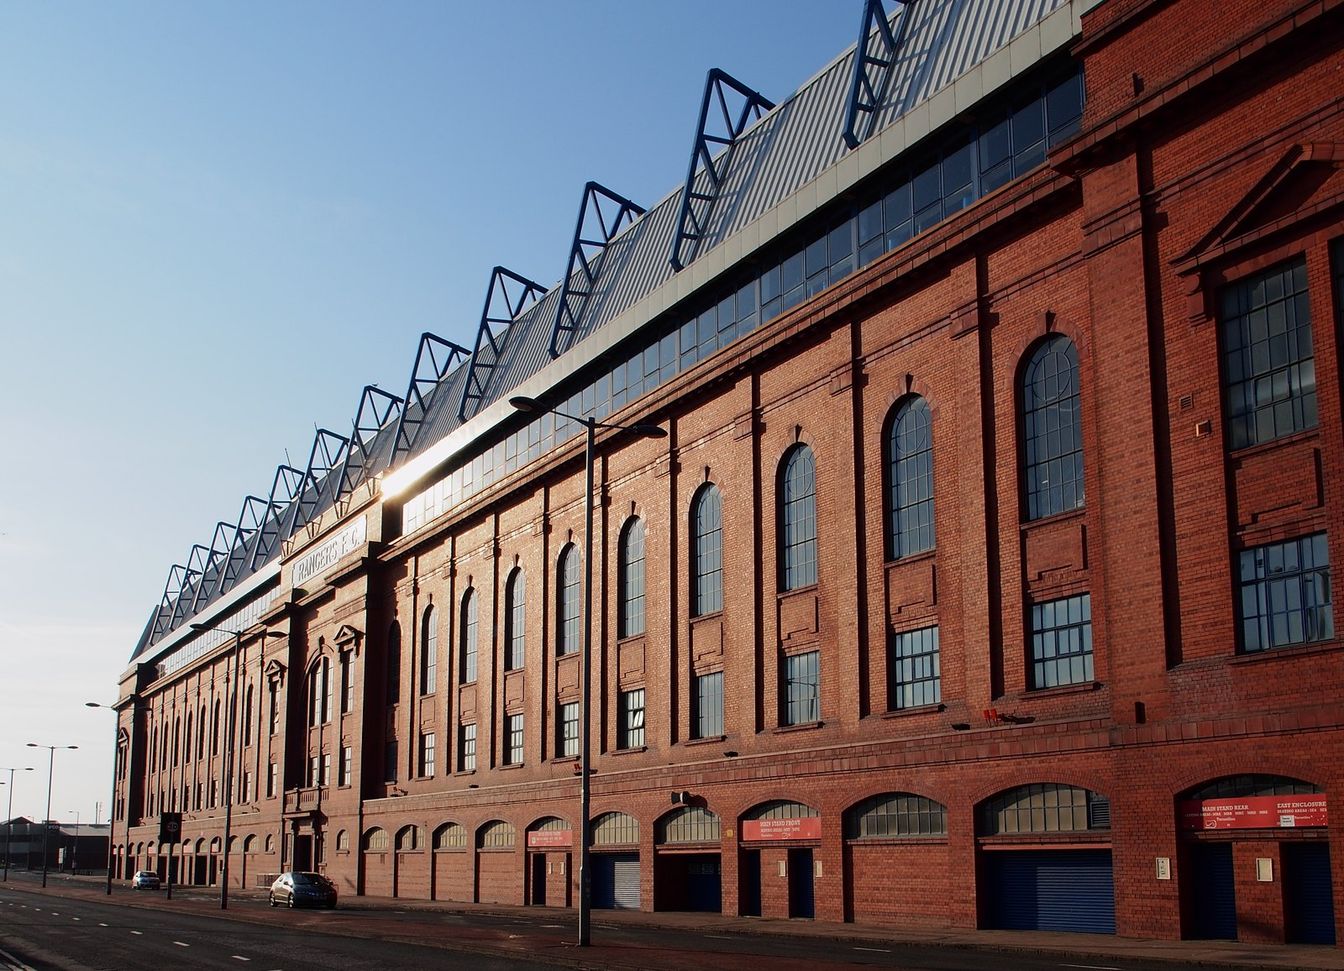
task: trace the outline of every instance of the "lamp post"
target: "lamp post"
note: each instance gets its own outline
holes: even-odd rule
[[[112,787],[108,826],[108,854],[106,888],[106,895],[111,895],[113,891],[114,847],[114,829],[117,800],[117,790],[120,746],[120,709],[115,705],[106,705],[94,702],[86,702],[84,707],[111,710],[119,715],[114,724],[114,737]],[[125,845],[129,848],[130,840],[130,817],[127,811]],[[132,707],[133,715],[144,710],[138,707]]]
[[[48,745],[43,745],[36,743],[27,743],[27,747],[40,748],[47,748],[49,752],[49,765],[47,805],[43,828],[43,864],[42,887],[46,889],[48,874],[48,846],[51,812],[52,775],[54,768],[54,753],[58,748],[74,750],[79,747],[75,745],[62,746]]]
[[[244,632],[204,624],[192,623],[190,628],[203,633],[212,631],[230,635],[234,638],[233,667],[228,708],[225,756],[225,824],[223,838],[223,863],[221,879],[220,909],[227,909],[228,903],[230,847],[233,800],[234,770],[234,743],[240,675],[240,659]],[[255,635],[263,640],[268,637],[283,638],[283,633],[269,631],[259,631]]]
[[[657,439],[667,437],[667,431],[659,426],[647,424],[628,425],[599,421],[592,417],[579,417],[543,405],[535,399],[523,395],[509,398],[509,404],[519,412],[536,415],[548,413],[582,424],[586,432],[585,469],[584,612],[581,656],[580,753],[580,848],[578,926],[578,946],[590,945],[591,909],[591,830],[590,813],[591,791],[591,746],[590,731],[593,543],[595,436],[598,428],[630,432],[641,438]]]
[[[71,811],[75,817],[75,831],[74,842],[71,857],[71,870],[73,874],[78,874],[78,869],[77,865],[78,859],[78,844],[80,828],[80,814],[78,810]]]
[[[33,767],[11,768],[0,767],[0,771],[8,771],[10,774],[8,782],[9,789],[8,794],[8,805],[5,830],[5,857],[3,873],[3,881],[7,883],[10,863],[11,847],[12,815],[12,809],[14,782],[14,772],[19,771],[33,771]]]

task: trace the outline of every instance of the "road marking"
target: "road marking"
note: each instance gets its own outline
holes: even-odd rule
[[[105,928],[110,926],[105,923],[100,922],[98,926],[103,927]]]
[[[33,971],[32,967],[25,964],[11,954],[1,949],[0,950],[0,955],[8,962],[10,967],[16,971]]]
[[[890,949],[878,948],[855,946],[853,950],[860,951],[882,953],[892,953]]]
[[[192,946],[184,942],[178,941],[173,941],[174,945],[186,948]]]
[[[81,919],[80,917],[74,916],[76,917],[72,917],[72,920],[76,921],[80,921]]]
[[[724,940],[734,940],[735,938],[730,935],[711,935],[707,934],[703,937]],[[560,925],[554,925],[557,926],[562,926]]]
[[[544,929],[558,929],[563,927],[566,925],[552,924],[547,924],[545,925],[539,925]]]
[[[1088,971],[1120,971],[1118,967],[1104,966],[1094,966],[1071,964],[1062,964],[1061,967],[1077,968],[1082,969],[1088,969]]]
[[[250,958],[240,955],[232,955],[233,959],[246,962],[250,961]]]
[[[143,932],[136,930],[132,930],[129,932],[135,935],[140,936],[144,933]]]

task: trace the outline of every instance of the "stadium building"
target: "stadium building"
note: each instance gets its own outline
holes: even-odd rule
[[[894,927],[1043,928],[1148,936],[1334,943],[1344,907],[1344,851],[1329,803],[1344,782],[1344,655],[1331,600],[1331,562],[1344,559],[1340,332],[1344,263],[1344,9],[1338,0],[922,0],[854,2],[859,41],[787,98],[711,70],[683,186],[646,208],[596,183],[583,187],[572,251],[554,287],[496,268],[472,348],[423,335],[404,398],[366,387],[351,427],[318,432],[305,467],[287,467],[175,567],[121,681],[113,854],[121,876],[148,866],[195,884],[256,885],[284,868],[321,868],[348,894],[571,907],[577,898],[582,721],[591,729],[592,894],[596,906],[884,923]],[[181,831],[159,842],[162,814],[182,813]],[[598,422],[586,493],[588,420]]]

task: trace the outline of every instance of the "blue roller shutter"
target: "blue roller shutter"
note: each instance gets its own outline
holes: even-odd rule
[[[1111,854],[1110,850],[1052,850],[1048,851],[1005,851],[984,853],[984,870],[989,898],[985,903],[988,927],[1000,929],[1045,930],[1115,934],[1114,893]]]
[[[1236,940],[1237,927],[1232,843],[1218,843],[1195,843],[1190,850],[1191,880],[1190,915],[1192,920],[1191,937],[1198,939],[1219,939]]]
[[[1286,842],[1281,844],[1282,873],[1284,882],[1287,934],[1289,942],[1332,945],[1336,942],[1335,932],[1329,849],[1329,844],[1322,840],[1310,842]]]
[[[609,854],[592,854],[591,859],[591,900],[593,908],[610,909],[616,907],[615,896],[614,856]]]

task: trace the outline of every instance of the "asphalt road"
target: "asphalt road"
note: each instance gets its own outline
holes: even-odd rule
[[[114,969],[121,971],[222,968],[238,971],[363,971],[367,969],[467,969],[474,971],[507,971],[562,967],[643,971],[723,969],[733,971],[835,971],[859,967],[968,971],[1096,969],[1103,971],[1166,971],[1185,966],[1168,962],[1100,960],[1056,954],[902,945],[778,935],[720,934],[649,926],[596,924],[593,947],[581,951],[573,945],[573,913],[543,910],[534,917],[344,906],[334,911],[272,910],[254,896],[231,897],[227,918],[217,912],[214,892],[178,889],[171,903],[160,894],[135,894],[119,886],[111,898],[99,895],[94,887],[56,884],[44,895],[30,879],[12,879],[0,888],[0,971]]]

